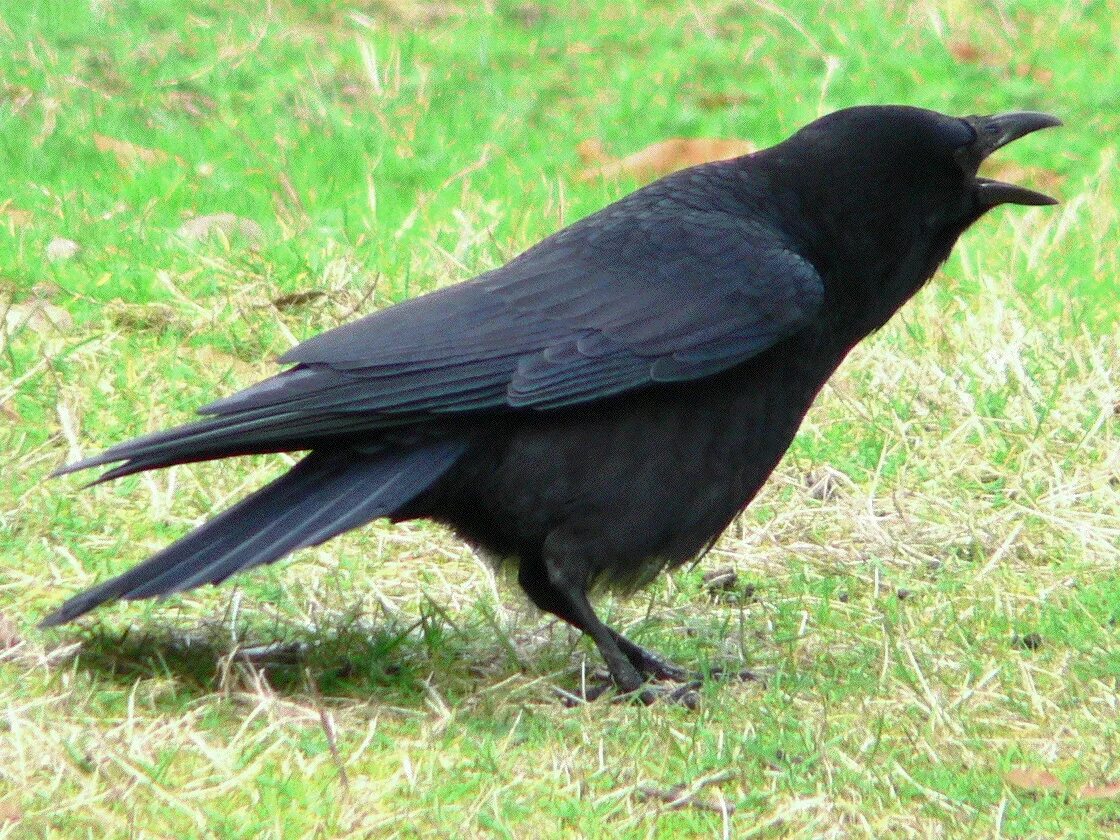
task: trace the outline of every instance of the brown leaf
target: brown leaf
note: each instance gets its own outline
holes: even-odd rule
[[[743,94],[719,93],[702,94],[698,97],[697,102],[700,106],[706,109],[717,109],[748,104],[752,101],[750,96]]]
[[[5,615],[0,614],[0,650],[13,648],[23,643],[23,637],[20,635],[18,627],[12,620]]]
[[[0,826],[18,823],[23,819],[23,813],[19,806],[13,802],[0,802]]]
[[[201,119],[209,115],[217,106],[213,99],[200,93],[187,90],[171,90],[164,95],[164,104],[170,110],[179,110],[196,119]]]
[[[169,328],[180,328],[188,332],[192,326],[190,320],[180,316],[176,308],[166,303],[154,302],[142,304],[119,301],[108,302],[103,311],[113,325],[118,328],[131,332],[150,331],[162,331]]]
[[[545,10],[539,5],[535,3],[522,3],[511,10],[511,17],[518,23],[527,28],[538,26],[545,17]]]
[[[33,214],[29,211],[18,209],[12,206],[10,202],[5,202],[0,208],[0,221],[6,221],[15,227],[25,227],[30,225],[33,220]]]
[[[602,163],[607,161],[608,157],[605,152],[602,141],[597,138],[589,138],[578,143],[576,149],[580,158],[585,164],[594,163]]]
[[[9,109],[13,114],[17,114],[21,111],[31,102],[34,97],[34,92],[29,88],[23,85],[4,83],[0,83],[0,101],[4,101],[8,105]]]
[[[961,40],[950,42],[948,49],[951,55],[959,62],[972,64],[979,63],[986,63],[986,55],[976,46],[970,42]]]
[[[167,161],[170,155],[161,150],[148,148],[126,141],[95,133],[91,136],[94,144],[99,151],[113,154],[121,167],[126,167],[139,164],[153,165]]]
[[[1120,782],[1109,782],[1098,785],[1093,785],[1087,784],[1078,789],[1076,796],[1082,799],[1113,799],[1120,798]]]
[[[1011,786],[1025,791],[1042,793],[1055,792],[1062,792],[1066,789],[1058,778],[1048,771],[1033,769],[1015,769],[1008,772],[1005,776],[1005,781]]]
[[[320,290],[309,290],[281,295],[271,301],[272,305],[277,309],[281,310],[300,306],[325,296],[327,293]]]
[[[753,152],[756,147],[748,141],[732,139],[697,138],[670,138],[653,144],[640,151],[617,160],[612,161],[603,154],[601,145],[596,141],[584,141],[577,149],[585,161],[600,160],[599,165],[588,168],[579,175],[580,180],[588,181],[600,178],[614,178],[624,174],[645,181],[691,166],[712,161],[725,159]]]

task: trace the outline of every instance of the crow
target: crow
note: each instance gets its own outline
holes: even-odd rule
[[[649,700],[646,680],[685,679],[689,673],[625,638],[599,620],[588,597],[599,586],[633,591],[664,570],[701,556],[758,491],[788,447],[820,389],[855,345],[882,325],[927,282],[966,229],[998,204],[1050,205],[1056,200],[1026,188],[978,176],[978,167],[992,152],[1029,133],[1062,124],[1054,116],[1030,111],[958,118],[909,106],[860,106],[823,116],[770,149],[673,173],[566,227],[494,270],[368,315],[307,340],[281,356],[284,372],[200,409],[202,420],[123,443],[57,471],[56,475],[113,463],[98,482],[177,464],[252,454],[306,451],[290,471],[123,574],[73,597],[42,621],[43,627],[63,624],[108,601],[166,595],[213,583],[385,516],[393,521],[425,518],[447,524],[469,543],[516,567],[519,584],[533,603],[592,637],[619,691]]]

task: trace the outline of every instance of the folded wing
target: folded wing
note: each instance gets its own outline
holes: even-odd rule
[[[715,209],[696,209],[681,201],[681,185],[669,184],[660,198],[654,184],[556,234],[500,268],[463,283],[407,301],[322,334],[292,349],[280,359],[294,368],[199,410],[211,418],[132,441],[69,467],[65,471],[126,460],[103,479],[173,463],[261,451],[312,447],[320,440],[423,424],[451,415],[504,410],[546,410],[586,402],[659,383],[704,378],[739,364],[802,328],[820,307],[824,285],[813,266],[752,216]]]

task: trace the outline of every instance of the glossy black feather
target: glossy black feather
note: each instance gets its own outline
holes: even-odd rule
[[[45,627],[65,623],[107,600],[143,598],[186,590],[205,583],[219,583],[233,573],[270,562],[295,549],[321,543],[341,533],[396,511],[400,506],[436,481],[464,450],[463,443],[451,439],[417,450],[366,453],[354,448],[312,452],[287,473],[124,574],[73,597],[41,622]]]
[[[558,232],[503,266],[469,281],[399,304],[308,340],[281,357],[290,370],[203,408],[206,419],[130,441],[60,470],[115,464],[101,480],[173,464],[251,453],[312,450],[291,472],[134,569],[67,602],[47,623],[65,622],[107,600],[163,594],[214,581],[383,515],[397,519],[427,517],[449,524],[468,540],[517,564],[519,582],[534,603],[592,635],[619,686],[632,691],[650,674],[667,673],[663,663],[604,626],[586,597],[595,584],[632,587],[705,551],[737,512],[750,502],[786,450],[817,393],[854,345],[881,325],[927,282],[963,231],[997,203],[1046,204],[1044,195],[975,177],[978,164],[998,146],[1057,121],[1034,112],[960,119],[914,108],[886,106],[849,109],[818,120],[779,145],[742,158],[700,166],[667,177]]]
[[[814,267],[791,250],[777,231],[736,215],[737,205],[726,197],[702,210],[673,197],[685,187],[715,196],[734,173],[723,163],[711,169],[674,176],[572,226],[505,265],[471,281],[418,298],[315,337],[285,354],[280,361],[298,364],[294,370],[203,409],[207,413],[231,415],[263,406],[368,413],[470,411],[500,407],[546,408],[584,402],[651,384],[663,377],[698,379],[750,358],[808,321],[820,304],[824,286]],[[678,233],[687,227],[705,231],[719,247],[701,242],[691,249]]]

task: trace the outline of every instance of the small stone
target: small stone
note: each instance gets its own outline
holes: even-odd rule
[[[14,335],[17,330],[25,328],[42,335],[57,333],[65,333],[73,327],[73,319],[65,309],[41,300],[34,300],[27,303],[9,306],[5,314],[3,323],[4,333],[0,337],[0,347],[6,336]]]
[[[226,236],[240,235],[256,245],[265,239],[265,234],[260,225],[255,221],[237,216],[232,213],[224,212],[191,218],[180,226],[176,233],[182,238],[191,241],[201,241],[218,232]]]
[[[812,470],[805,475],[805,483],[810,497],[819,501],[826,502],[832,500],[837,494],[840,488],[840,483],[838,479],[838,473],[828,468],[823,468],[819,470]]]
[[[704,584],[709,593],[714,594],[733,591],[738,588],[739,579],[735,570],[730,567],[725,567],[705,574],[703,577]]]
[[[60,262],[68,260],[77,255],[81,251],[81,246],[75,241],[68,239],[56,237],[49,242],[45,249],[45,255],[50,262]]]

